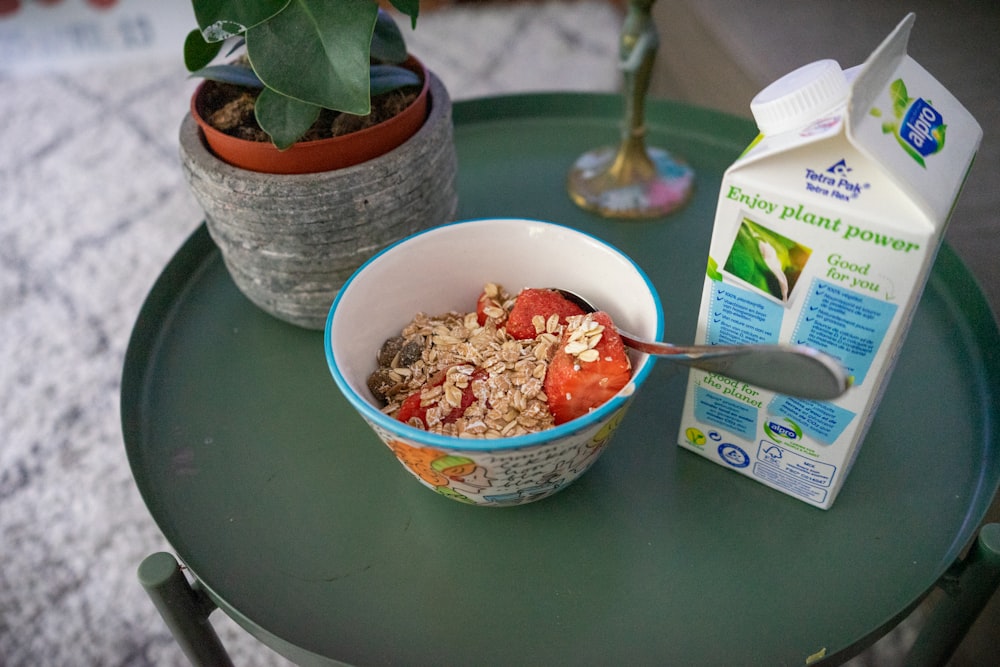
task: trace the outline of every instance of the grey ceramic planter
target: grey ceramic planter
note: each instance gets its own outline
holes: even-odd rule
[[[243,170],[219,160],[206,147],[194,120],[188,115],[180,125],[180,150],[185,176],[206,217],[207,229],[220,249],[226,266],[237,287],[261,309],[283,320],[309,329],[322,329],[330,307],[342,283],[371,255],[393,242],[417,231],[453,220],[457,204],[455,185],[456,164],[450,98],[442,82],[431,72],[429,117],[420,130],[403,145],[377,158],[349,168],[305,175],[276,175]]]

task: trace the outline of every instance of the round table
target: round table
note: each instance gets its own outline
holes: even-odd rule
[[[237,291],[203,227],[181,248],[152,289],[135,325],[123,373],[122,418],[127,455],[145,503],[174,550],[215,604],[280,653],[301,664],[794,664],[851,657],[911,611],[969,544],[997,489],[1000,472],[1000,338],[995,320],[968,271],[947,245],[940,253],[891,382],[852,472],[833,509],[821,511],[677,448],[676,442],[686,377],[666,363],[657,363],[608,453],[576,484],[544,501],[503,510],[471,507],[440,497],[415,483],[339,394],[325,366],[321,333],[289,326],[259,311]],[[558,222],[593,233],[624,250],[648,273],[664,301],[667,341],[692,341],[721,174],[756,134],[750,121],[674,103],[649,101],[649,141],[685,158],[697,173],[696,194],[686,209],[663,220],[623,222],[603,219],[573,207],[565,191],[566,172],[579,153],[617,140],[622,109],[618,95],[539,94],[465,101],[454,106],[461,218],[528,217]]]

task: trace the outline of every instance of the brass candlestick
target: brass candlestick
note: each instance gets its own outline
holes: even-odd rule
[[[694,171],[662,148],[647,148],[645,142],[645,102],[659,39],[650,11],[655,0],[631,0],[621,33],[619,63],[625,77],[625,118],[620,145],[597,148],[579,156],[568,176],[568,193],[576,205],[610,218],[646,218],[663,216],[685,205],[693,189]]]

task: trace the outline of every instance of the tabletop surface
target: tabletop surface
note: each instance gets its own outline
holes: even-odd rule
[[[1000,348],[996,322],[964,266],[947,246],[942,249],[887,392],[853,470],[833,509],[822,512],[676,447],[686,377],[661,361],[640,392],[610,449],[580,481],[551,498],[518,508],[490,509],[455,504],[417,485],[338,393],[325,365],[321,333],[293,328],[258,311],[237,291],[203,228],[185,245],[160,277],[136,322],[123,374],[122,422],[130,463],[149,510],[181,559],[235,619],[288,657],[302,662],[439,663],[482,661],[497,655],[510,664],[617,663],[700,664],[803,664],[812,656],[848,657],[911,609],[967,544],[998,487]],[[625,251],[647,272],[664,301],[667,341],[692,341],[720,176],[755,134],[748,121],[667,102],[649,103],[649,140],[687,159],[697,172],[697,195],[686,209],[666,219],[647,222],[611,222],[577,210],[565,194],[566,169],[579,154],[598,145],[616,143],[622,108],[616,95],[519,95],[456,104],[460,218],[529,217],[558,222],[595,234]]]

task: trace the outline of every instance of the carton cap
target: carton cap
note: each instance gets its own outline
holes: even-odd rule
[[[778,134],[801,127],[847,100],[849,89],[846,78],[839,64],[834,60],[828,59],[814,62],[801,67],[772,83],[755,96],[750,106],[759,130],[766,135]]]

